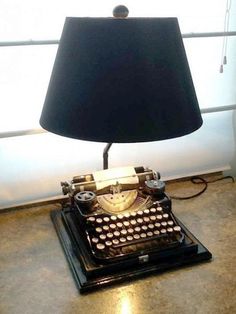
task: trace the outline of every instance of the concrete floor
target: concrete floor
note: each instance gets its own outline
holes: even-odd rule
[[[50,210],[57,208],[58,204],[45,206],[29,208],[0,214],[0,314],[56,313],[71,314],[77,313],[102,314],[176,313],[236,313],[236,185],[228,181],[220,181],[210,185],[207,191],[202,195],[194,199],[186,201],[173,201],[173,211],[199,240],[210,250],[214,257],[213,261],[166,272],[160,275],[152,275],[145,278],[106,288],[83,295],[79,294],[53,226],[49,216]],[[177,195],[190,194],[195,192],[201,187],[193,186],[190,182],[168,183],[167,192],[171,195]]]

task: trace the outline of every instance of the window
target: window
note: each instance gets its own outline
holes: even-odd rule
[[[1,175],[4,187],[0,194],[3,206],[52,195],[60,194],[59,181],[76,174],[100,169],[102,164],[102,152],[104,145],[62,138],[50,133],[8,138],[10,132],[21,134],[22,130],[35,130],[40,133],[38,122],[57,49],[57,45],[66,16],[111,16],[113,8],[119,3],[110,0],[92,1],[56,1],[4,0],[0,13],[0,107],[1,111],[0,120],[0,149],[3,153],[0,158],[2,169]],[[203,112],[215,107],[228,106],[234,107],[236,103],[235,75],[236,71],[236,36],[229,36],[227,42],[227,62],[223,73],[219,73],[222,55],[223,37],[213,35],[224,30],[226,0],[215,1],[211,0],[190,1],[184,0],[170,0],[138,2],[133,0],[128,0],[124,3],[130,9],[129,17],[144,16],[177,16],[178,18],[200,106]],[[235,154],[234,142],[235,130],[232,123],[235,113],[232,111],[204,114],[204,125],[199,131],[185,137],[161,142],[137,144],[122,144],[113,145],[110,155],[110,166],[125,165],[123,155],[127,164],[147,165],[158,170],[167,178],[177,177],[229,168]],[[236,31],[236,0],[231,0],[229,31]],[[29,45],[30,41],[36,41],[37,45]],[[202,38],[202,33],[208,36]]]

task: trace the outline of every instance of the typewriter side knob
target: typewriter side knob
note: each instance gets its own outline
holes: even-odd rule
[[[149,181],[145,181],[145,185],[144,190],[147,194],[154,195],[160,195],[164,193],[165,189],[165,183],[163,181],[157,180],[147,180]]]
[[[77,205],[82,209],[87,211],[91,211],[92,208],[96,201],[96,194],[91,191],[83,191],[76,194],[75,193],[74,199]]]
[[[67,182],[61,182],[62,191],[64,195],[67,195],[70,191],[70,184]]]

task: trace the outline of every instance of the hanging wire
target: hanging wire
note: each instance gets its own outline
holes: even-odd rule
[[[220,73],[223,73],[223,68],[227,63],[227,52],[228,36],[224,36],[223,40],[222,51],[221,58]],[[229,28],[230,12],[231,6],[231,0],[227,0],[226,5],[225,17],[224,22],[224,33],[227,32],[228,32]]]
[[[231,2],[233,1],[229,0],[228,6],[226,10],[227,14],[226,32],[228,32],[229,28],[230,14],[231,6]],[[226,36],[225,45],[225,50],[223,59],[223,63],[224,65],[227,64],[227,48],[228,40],[228,36]]]

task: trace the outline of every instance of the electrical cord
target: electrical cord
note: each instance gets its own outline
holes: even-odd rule
[[[194,176],[189,180],[194,184],[204,184],[204,187],[200,191],[195,194],[188,196],[169,196],[173,199],[180,200],[186,200],[197,197],[198,196],[202,194],[207,190],[208,186],[208,184],[216,182],[221,180],[230,179],[233,181],[231,182],[235,182],[234,178],[231,176],[224,176],[220,178],[215,179],[210,181],[208,181],[205,179],[199,176]]]

